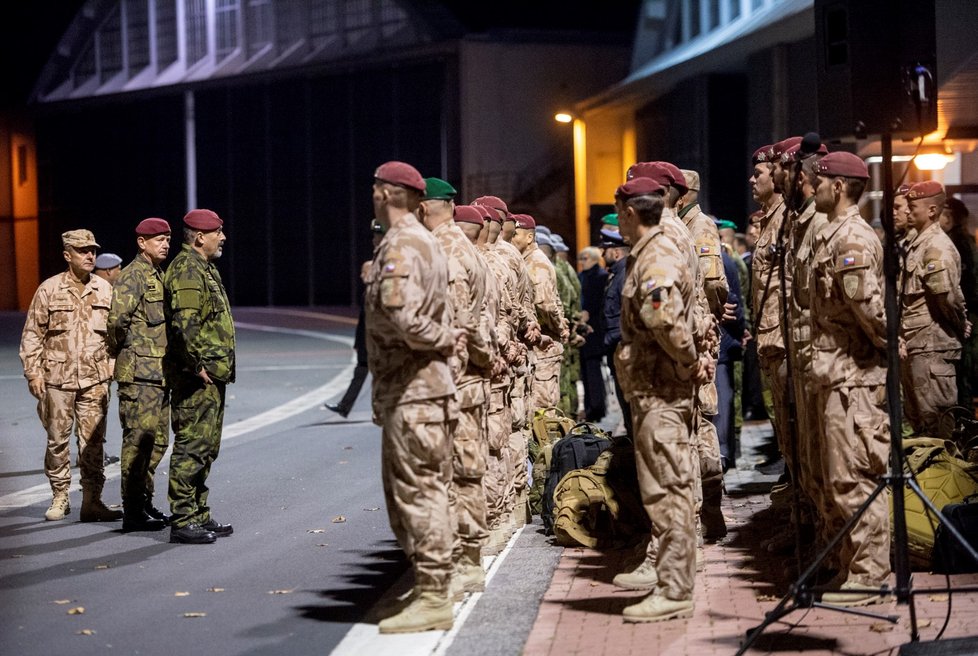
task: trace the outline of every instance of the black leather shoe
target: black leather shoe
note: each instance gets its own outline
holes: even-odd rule
[[[203,528],[198,524],[192,523],[180,528],[171,527],[170,543],[195,544],[207,544],[215,542],[217,537],[214,533]]]
[[[323,406],[345,418],[349,416],[350,409],[340,404],[336,403],[327,403]]]
[[[164,524],[169,525],[171,516],[158,509],[149,502],[144,508],[146,514],[155,519],[164,522]]]
[[[231,524],[221,524],[210,518],[207,522],[201,525],[202,529],[212,532],[218,537],[225,537],[230,536],[233,532],[233,528]]]
[[[164,529],[168,525],[163,521],[151,516],[146,512],[141,510],[134,512],[124,511],[122,528],[123,532],[152,531],[159,531]]]

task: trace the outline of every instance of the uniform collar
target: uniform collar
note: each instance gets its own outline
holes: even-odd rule
[[[677,214],[678,217],[685,220],[685,217],[689,214],[693,215],[689,217],[691,221],[699,212],[693,212],[693,208],[699,209],[699,202],[684,206]]]
[[[838,231],[842,226],[854,217],[862,221],[859,211],[858,205],[850,205],[842,215],[837,217],[835,220],[830,222],[827,227],[822,230],[821,237],[824,242],[828,242]]]
[[[922,230],[916,233],[915,237],[910,243],[910,247],[912,248],[916,246],[920,243],[932,237],[932,230],[935,229],[941,230],[938,222],[933,222]]]

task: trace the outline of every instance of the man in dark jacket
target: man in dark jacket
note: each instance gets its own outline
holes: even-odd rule
[[[581,285],[582,318],[586,321],[588,332],[580,349],[581,365],[581,376],[584,388],[584,398],[585,420],[591,422],[600,422],[606,413],[605,387],[601,369],[602,358],[605,354],[602,318],[605,288],[607,284],[608,274],[600,264],[601,254],[600,249],[589,246],[581,251],[578,257],[582,270],[578,275]]]

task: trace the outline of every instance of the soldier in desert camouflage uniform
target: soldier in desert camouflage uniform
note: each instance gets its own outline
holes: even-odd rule
[[[411,563],[414,574],[414,594],[407,608],[379,622],[380,633],[398,633],[451,628],[453,619],[449,588],[452,575],[452,531],[448,494],[452,473],[453,452],[449,423],[457,417],[456,389],[449,363],[451,357],[461,355],[466,346],[466,331],[455,329],[448,294],[449,275],[445,255],[430,232],[414,216],[425,190],[425,181],[413,166],[400,162],[387,162],[376,169],[373,190],[375,216],[387,230],[376,251],[366,278],[365,300],[368,355],[373,382],[372,402],[375,419],[382,427],[382,470],[384,490],[392,530]]]
[[[695,341],[696,280],[686,252],[667,236],[659,224],[663,205],[662,188],[656,181],[639,176],[623,184],[615,194],[621,234],[633,245],[622,295],[622,340],[616,352],[616,368],[632,410],[638,478],[644,507],[653,525],[653,536],[648,545],[645,565],[653,582],[654,592],[638,603],[624,608],[624,620],[631,622],[649,622],[689,616],[694,608],[692,599],[696,556],[695,517],[693,493],[696,477],[695,456],[690,430],[693,410],[694,380],[703,380],[709,372],[710,356],[698,353]]]
[[[62,234],[63,253],[69,269],[42,282],[35,294],[29,307],[20,345],[20,357],[31,394],[38,398],[38,413],[47,434],[45,470],[53,492],[53,502],[44,515],[49,520],[61,520],[70,510],[68,494],[71,480],[69,450],[69,440],[74,425],[77,438],[83,500],[80,518],[82,522],[119,520],[123,513],[106,508],[101,498],[104,481],[104,444],[111,364],[106,348],[106,323],[111,297],[111,285],[93,273],[98,245],[89,230],[72,230]]]
[[[108,350],[115,359],[114,377],[119,387],[119,411],[123,434],[121,460],[121,484],[124,510],[123,531],[162,530],[169,518],[153,506],[155,471],[168,446],[169,430],[169,398],[165,383],[163,364],[167,344],[164,305],[163,275],[160,266],[168,254],[171,235],[169,224],[164,219],[151,218],[141,221],[136,228],[138,255],[122,271],[113,288],[112,303],[108,319]]]
[[[220,257],[227,237],[220,217],[211,210],[194,209],[184,217],[184,241],[180,251],[168,267],[164,277],[165,305],[168,322],[168,348],[166,374],[171,394],[171,413],[174,441],[169,474],[169,500],[172,512],[170,541],[177,543],[210,543],[233,532],[231,524],[221,524],[212,518],[208,502],[207,478],[220,450],[227,386],[235,380],[235,332],[228,299],[214,261]]]
[[[811,270],[812,362],[810,375],[817,387],[823,471],[828,503],[834,508],[831,519],[834,530],[850,519],[875,490],[878,479],[886,472],[889,452],[889,428],[885,409],[886,331],[882,292],[882,247],[871,227],[860,215],[857,204],[869,176],[865,163],[852,153],[836,152],[824,156],[815,167],[815,209],[828,215],[828,223],[815,239],[815,255]],[[822,601],[843,605],[865,605],[882,600],[876,593],[847,594],[843,591],[853,588],[877,588],[887,583],[889,574],[890,534],[887,495],[880,495],[867,507],[841,545],[840,561],[846,578],[841,592],[824,592]]]
[[[437,178],[425,178],[426,193],[419,209],[421,221],[432,233],[444,252],[449,272],[448,300],[452,308],[455,329],[465,330],[467,348],[453,365],[459,411],[458,420],[452,425],[453,473],[449,494],[453,523],[456,529],[453,547],[453,559],[458,588],[465,592],[484,591],[484,571],[481,565],[481,550],[488,536],[485,495],[483,486],[488,450],[486,430],[486,393],[484,381],[493,364],[494,353],[482,319],[486,293],[486,270],[474,247],[456,223],[456,219],[482,227],[482,215],[472,207],[455,208],[453,200],[457,192],[449,183]]]

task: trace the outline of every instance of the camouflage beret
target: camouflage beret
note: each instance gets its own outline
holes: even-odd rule
[[[687,190],[692,191],[700,191],[700,176],[696,170],[680,169],[681,172],[685,180]]]

